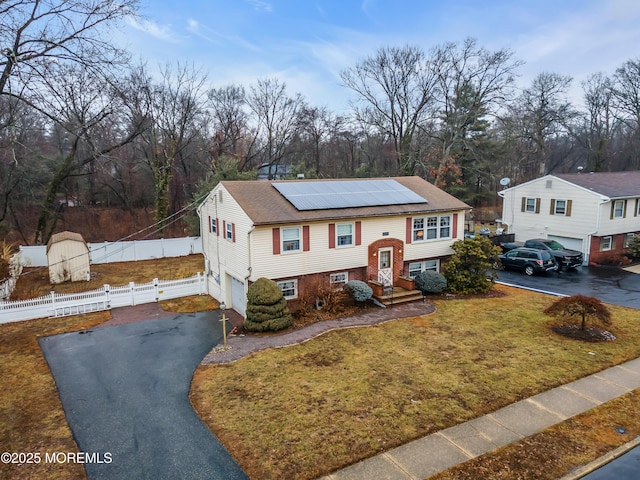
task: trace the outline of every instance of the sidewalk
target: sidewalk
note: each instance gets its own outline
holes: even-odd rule
[[[375,478],[381,480],[422,480],[466,461],[534,434],[640,387],[640,358],[638,358],[513,404],[492,413],[419,439],[325,476],[320,480],[359,480],[367,478]]]

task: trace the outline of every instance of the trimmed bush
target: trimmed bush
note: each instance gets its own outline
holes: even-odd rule
[[[356,302],[363,302],[371,299],[373,295],[373,291],[369,285],[364,282],[357,280],[353,280],[345,283],[345,288]]]
[[[447,286],[447,279],[441,274],[434,271],[423,271],[414,278],[416,288],[424,294],[435,293],[441,293]]]
[[[248,301],[244,326],[248,331],[259,332],[280,330],[291,326],[292,318],[282,291],[274,281],[263,277],[259,279],[250,286],[247,293],[247,299]]]
[[[447,281],[448,290],[454,293],[469,294],[487,293],[492,289],[497,275],[492,269],[493,260],[495,256],[501,253],[501,248],[492,244],[488,238],[479,236],[473,239],[460,240],[453,243],[452,248],[455,252],[443,268],[443,272]]]

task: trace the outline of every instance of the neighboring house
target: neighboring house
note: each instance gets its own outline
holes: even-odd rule
[[[278,180],[290,178],[292,174],[290,166],[281,164],[272,164],[264,163],[258,168],[257,179],[260,180]]]
[[[46,248],[49,270],[50,283],[54,284],[69,281],[88,281],[90,273],[90,260],[89,249],[82,236],[78,233],[65,231],[51,236]]]
[[[321,282],[329,284],[343,284],[350,280],[378,281],[386,285],[395,284],[400,276],[412,276],[424,270],[439,270],[441,261],[452,254],[451,243],[463,237],[465,214],[471,207],[418,177],[398,177],[381,179],[259,181],[224,181],[218,184],[198,208],[201,224],[201,234],[207,269],[209,294],[244,314],[247,287],[261,276],[277,281],[288,300],[302,298]]]
[[[509,232],[515,233],[515,241],[524,241],[531,238],[547,238],[556,240],[568,248],[583,251],[587,264],[607,263],[625,253],[634,234],[640,233],[640,170],[625,172],[565,174],[548,175],[498,192],[503,199],[503,212],[502,221],[508,226]]]

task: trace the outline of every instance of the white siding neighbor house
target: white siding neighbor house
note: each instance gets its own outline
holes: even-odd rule
[[[396,285],[399,278],[413,276],[426,269],[439,270],[441,261],[452,254],[451,243],[463,238],[465,213],[471,208],[418,176],[377,179],[259,181],[223,181],[216,186],[198,208],[201,225],[201,235],[208,277],[209,294],[244,315],[247,287],[258,278],[267,277],[277,282],[288,300],[300,299],[320,284],[341,284],[351,280],[373,281],[387,285]]]
[[[514,233],[516,242],[534,238],[555,239],[567,248],[578,250],[584,253],[585,262],[589,264],[614,263],[626,252],[633,236],[640,233],[640,171],[548,175],[498,192],[503,199],[502,221],[508,226],[509,232]]]
[[[67,281],[88,281],[90,273],[90,260],[89,249],[81,234],[67,231],[64,231],[51,236],[46,248],[49,270],[50,283],[55,284]]]

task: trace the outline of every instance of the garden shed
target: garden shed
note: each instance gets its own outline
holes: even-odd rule
[[[81,234],[68,231],[65,231],[52,235],[47,245],[47,256],[49,271],[50,283],[54,284],[69,281],[88,281],[90,274],[90,260],[89,249]]]

